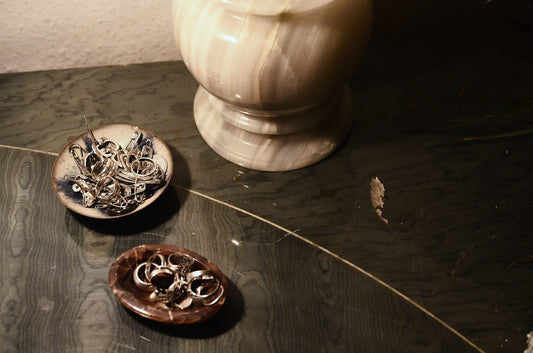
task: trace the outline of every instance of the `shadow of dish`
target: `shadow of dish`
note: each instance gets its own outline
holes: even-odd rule
[[[179,152],[173,147],[169,146],[173,156],[173,165],[174,165],[172,177],[170,181],[170,186],[175,185],[179,185],[181,189],[185,190],[189,190],[191,186],[191,175],[189,166],[187,162]],[[188,194],[188,193],[184,193],[181,199],[184,203]]]
[[[244,313],[244,299],[241,292],[233,282],[227,279],[228,287],[228,293],[225,302],[217,313],[206,321],[197,324],[187,325],[172,325],[162,323],[145,318],[125,308],[126,312],[137,321],[143,325],[155,330],[160,333],[176,337],[202,339],[215,337],[228,331],[236,325],[241,319]]]

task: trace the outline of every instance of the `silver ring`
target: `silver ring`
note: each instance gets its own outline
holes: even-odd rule
[[[111,140],[106,140],[96,145],[96,153],[99,154],[104,157],[108,158],[113,156],[118,151],[121,149],[119,145],[115,142]]]
[[[167,256],[167,263],[169,267],[176,271],[180,274],[184,275],[190,271],[190,269],[194,262],[193,258],[186,254],[177,253],[173,253]]]
[[[224,288],[221,284],[219,288],[220,289],[219,293],[214,299],[209,302],[204,302],[203,304],[206,306],[210,306],[216,304],[218,301],[222,296],[224,292]]]
[[[95,188],[96,196],[102,200],[106,201],[111,199],[111,198],[120,194],[120,187],[119,182],[115,179],[109,176],[105,176],[97,181]]]
[[[192,281],[189,285],[189,290],[192,295],[199,298],[206,299],[212,297],[219,289],[220,285],[220,281],[215,278],[210,279],[196,279]],[[200,282],[200,284],[195,285],[195,282]]]
[[[166,265],[166,261],[164,256],[163,255],[158,253],[155,253],[150,256],[146,262],[147,265],[145,269],[145,277],[149,280],[150,280],[153,267],[157,268]]]
[[[145,281],[141,278],[139,273],[142,267],[147,265],[144,261],[142,264],[137,265],[134,271],[133,276],[134,282],[136,286],[142,290],[147,292],[151,292],[155,289],[153,285],[149,282]]]
[[[165,291],[169,289],[175,281],[175,273],[169,267],[163,266],[159,266],[161,267],[156,268],[150,272],[150,278],[149,280],[152,286],[161,291]]]
[[[152,179],[153,175],[157,172],[157,164],[151,159],[142,157],[133,161],[130,165],[130,170],[137,179],[142,180],[147,180]]]
[[[197,277],[200,278],[208,279],[210,278],[214,278],[213,274],[211,271],[207,270],[194,270],[196,271],[189,272],[186,277],[189,283]],[[209,276],[209,278],[207,277],[204,278],[204,276]]]

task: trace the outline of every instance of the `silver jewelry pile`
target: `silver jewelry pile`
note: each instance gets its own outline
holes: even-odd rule
[[[205,270],[190,270],[195,262],[191,257],[185,254],[175,253],[166,256],[156,253],[151,256],[148,260],[137,265],[133,273],[134,282],[137,287],[146,292],[150,293],[150,300],[159,301],[172,308],[184,310],[194,305],[210,306],[218,302],[224,292],[224,287],[211,271]]]
[[[130,212],[141,204],[159,188],[165,184],[166,167],[167,162],[153,153],[152,142],[149,138],[143,140],[141,132],[134,132],[124,149],[114,141],[105,139],[97,140],[89,129],[92,142],[91,150],[87,151],[78,144],[69,145],[69,153],[75,161],[80,172],[74,179],[73,191],[82,193],[82,202],[85,207],[105,208],[108,214],[113,216]]]

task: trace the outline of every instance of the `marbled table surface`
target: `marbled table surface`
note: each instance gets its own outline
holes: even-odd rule
[[[533,189],[533,76],[531,32],[509,29],[495,44],[485,37],[473,51],[467,41],[448,51],[439,44],[420,46],[413,41],[410,46],[385,45],[387,36],[378,36],[351,85],[355,101],[355,123],[347,142],[331,157],[315,165],[291,172],[269,173],[243,169],[219,157],[202,141],[193,122],[192,105],[197,83],[181,62],[65,70],[0,75],[0,352],[12,352],[418,352],[522,352],[526,347],[526,335],[533,330],[533,239],[531,232]],[[62,147],[86,128],[81,117],[85,112],[92,127],[112,123],[132,123],[156,132],[172,148],[175,172],[170,186],[159,201],[131,217],[101,221],[81,217],[65,209],[55,197],[50,181],[51,166]],[[165,327],[140,318],[124,309],[108,288],[107,275],[113,260],[125,250],[144,243],[165,243],[188,248],[214,261],[230,282],[226,304],[210,321],[195,327]],[[382,218],[372,209],[369,182],[377,176],[386,188]]]

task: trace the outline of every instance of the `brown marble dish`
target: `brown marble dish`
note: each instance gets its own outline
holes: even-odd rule
[[[226,297],[226,291],[228,287],[227,280],[217,266],[207,259],[187,249],[166,244],[149,244],[138,246],[128,250],[118,257],[112,265],[109,272],[109,285],[113,293],[124,306],[140,316],[162,323],[176,325],[183,325],[200,323],[212,317],[224,304]],[[223,294],[217,302],[210,306],[194,305],[184,310],[171,308],[160,302],[151,300],[148,293],[138,288],[133,281],[133,271],[138,264],[145,261],[154,253],[166,255],[173,253],[187,254],[195,260],[191,270],[210,270],[222,284],[225,290]]]
[[[93,207],[85,207],[82,202],[82,197],[81,193],[72,191],[73,180],[80,172],[73,158],[69,153],[69,146],[76,144],[83,146],[86,150],[90,150],[91,142],[91,138],[88,131],[76,137],[63,147],[55,161],[52,169],[51,178],[53,188],[56,195],[62,204],[74,212],[92,218],[104,219],[122,217],[139,211],[145,208],[155,201],[164,191],[167,187],[171,179],[173,171],[173,161],[171,151],[165,142],[153,132],[134,125],[126,124],[110,124],[91,129],[96,139],[109,139],[115,142],[122,147],[126,145],[134,132],[140,132],[144,139],[151,139],[154,153],[154,158],[157,156],[160,166],[165,172],[165,183],[152,194],[142,203],[132,209],[120,214],[108,214],[105,209],[101,209]]]

